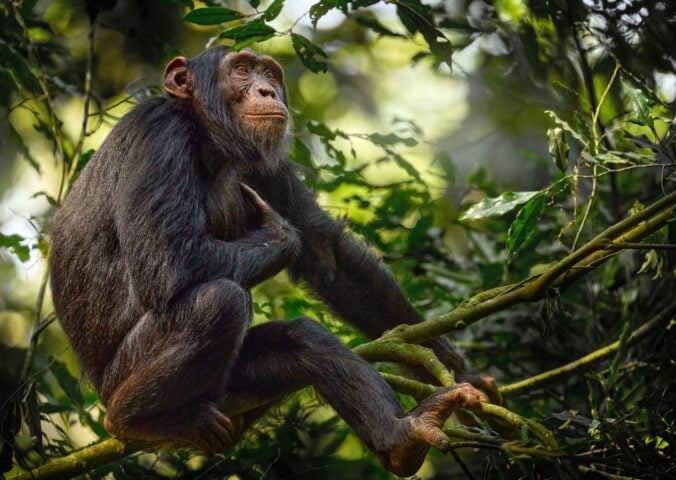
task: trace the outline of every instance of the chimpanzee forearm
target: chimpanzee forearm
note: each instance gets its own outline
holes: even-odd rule
[[[323,242],[304,241],[301,253],[291,269],[294,275],[302,279],[328,303],[334,311],[361,330],[371,338],[377,338],[386,330],[391,329],[401,324],[412,324],[422,322],[422,318],[405,297],[401,289],[391,274],[383,264],[364,244],[345,232],[341,232],[333,242]],[[458,373],[465,372],[465,363],[463,357],[445,338],[438,338],[425,344],[433,348],[442,361]],[[338,223],[324,228],[334,229],[342,228]],[[303,239],[313,236],[308,232],[304,232]]]
[[[227,265],[224,276],[247,288],[249,288],[274,275],[280,271],[296,258],[300,249],[300,241],[295,230],[280,218],[281,222],[269,223],[241,239],[231,242],[234,258],[231,264]]]
[[[277,172],[275,183],[259,175],[248,180],[260,195],[299,231],[302,246],[300,254],[290,267],[293,276],[304,281],[343,318],[357,327],[371,338],[377,338],[385,331],[401,324],[419,323],[423,319],[407,300],[394,278],[383,264],[364,243],[357,240],[345,231],[341,223],[332,219],[317,205],[314,196],[296,176],[292,169],[288,168],[283,175]],[[465,371],[464,358],[444,337],[426,343],[433,348],[443,362],[459,373]]]

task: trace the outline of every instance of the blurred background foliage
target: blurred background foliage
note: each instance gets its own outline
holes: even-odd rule
[[[296,133],[291,155],[322,205],[378,250],[418,309],[429,319],[449,311],[474,292],[532,276],[627,213],[674,189],[674,132],[676,4],[668,0],[424,0],[193,1],[189,0],[4,0],[0,5],[0,369],[1,472],[18,472],[107,437],[96,393],[81,378],[45,290],[49,219],[81,169],[120,117],[142,99],[158,94],[162,67],[174,54],[193,56],[212,44],[251,46],[278,59],[285,69]],[[550,461],[510,456],[497,449],[462,448],[452,457],[434,453],[418,475],[422,478],[673,478],[675,437],[674,332],[672,319],[631,348],[621,348],[611,361],[552,385],[510,399],[508,407],[553,429],[569,456]],[[506,384],[557,366],[621,338],[675,301],[674,251],[638,249],[617,254],[594,273],[547,300],[498,313],[454,335],[476,368]],[[87,478],[389,478],[342,421],[307,390],[266,416],[237,447],[211,460],[185,451],[139,454],[87,474]],[[352,347],[366,340],[282,274],[255,288],[256,322],[307,315],[317,318]],[[676,222],[672,221],[648,240],[654,243],[676,243]]]

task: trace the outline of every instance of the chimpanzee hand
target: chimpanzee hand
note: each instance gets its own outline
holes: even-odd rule
[[[240,183],[241,188],[247,199],[258,211],[260,218],[262,228],[270,231],[274,236],[268,240],[281,240],[288,239],[294,241],[298,241],[297,231],[281,216],[250,187],[243,183]]]

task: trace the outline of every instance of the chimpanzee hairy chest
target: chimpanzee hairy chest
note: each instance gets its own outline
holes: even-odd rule
[[[226,169],[220,169],[213,178],[206,179],[204,205],[207,222],[207,231],[217,240],[230,241],[242,238],[248,233],[260,227],[260,219],[257,211],[244,195],[239,187],[241,181],[237,172]]]

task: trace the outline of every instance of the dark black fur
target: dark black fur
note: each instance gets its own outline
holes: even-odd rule
[[[190,62],[189,67],[195,78],[195,106],[172,97],[156,98],[141,103],[116,126],[85,169],[53,222],[50,260],[54,301],[59,318],[85,371],[99,391],[111,421],[121,427],[142,429],[195,421],[203,404],[239,394],[281,396],[311,383],[376,453],[387,452],[399,439],[403,413],[391,389],[371,366],[347,349],[317,323],[309,319],[269,323],[247,330],[251,315],[250,287],[288,267],[295,279],[304,281],[344,318],[373,338],[400,323],[415,323],[421,320],[381,262],[317,206],[313,194],[300,182],[285,155],[285,141],[270,145],[247,137],[236,124],[218,90],[219,62],[227,50],[215,47]],[[242,192],[238,182],[249,184],[276,211],[261,220],[260,210]],[[445,341],[434,345],[447,362],[462,371],[462,360]]]

